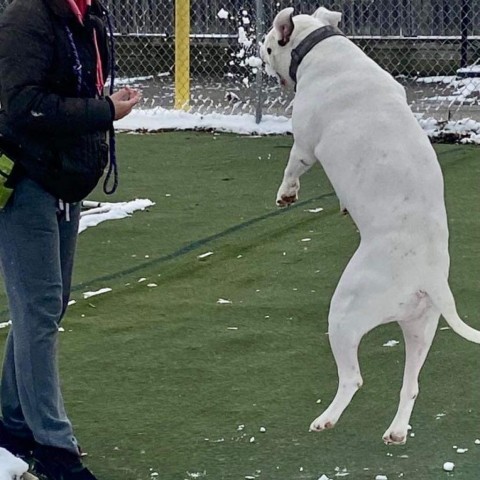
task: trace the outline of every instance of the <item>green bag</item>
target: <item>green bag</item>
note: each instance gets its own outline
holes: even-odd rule
[[[13,168],[14,162],[4,154],[0,151],[0,209],[4,208],[13,192],[13,188],[6,186],[6,184]]]

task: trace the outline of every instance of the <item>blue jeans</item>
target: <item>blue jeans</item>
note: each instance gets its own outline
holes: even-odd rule
[[[35,441],[43,445],[67,449],[73,453],[78,453],[78,448],[71,424],[66,414],[60,388],[57,355],[59,325],[68,304],[80,212],[80,203],[66,206],[70,209],[61,210],[59,201],[30,179],[24,178],[16,186],[13,194],[4,209],[0,211],[0,265],[4,278],[12,324],[6,343],[0,391],[2,416],[4,425],[12,433],[22,437],[34,437]]]

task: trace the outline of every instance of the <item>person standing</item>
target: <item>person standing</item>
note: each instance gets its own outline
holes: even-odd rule
[[[109,174],[116,167],[113,137],[113,121],[125,117],[140,100],[140,93],[127,87],[105,97],[103,93],[105,80],[110,72],[113,77],[113,36],[108,34],[108,14],[97,0],[14,0],[0,16],[0,155],[13,166],[3,187],[8,198],[0,208],[0,264],[7,294],[12,325],[6,341],[0,391],[1,402],[0,445],[15,454],[33,462],[35,472],[51,480],[95,480],[95,476],[81,461],[80,451],[65,409],[60,388],[57,361],[58,328],[68,304],[81,205],[81,201],[96,187],[110,159]],[[106,140],[110,132],[110,145]]]

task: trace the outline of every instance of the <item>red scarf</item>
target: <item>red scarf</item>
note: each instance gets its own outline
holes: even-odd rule
[[[73,12],[81,24],[83,24],[83,20],[85,16],[87,9],[87,7],[91,5],[91,0],[67,0],[68,3]]]
[[[97,78],[96,83],[97,91],[100,96],[102,95],[105,82],[103,76],[102,62],[99,50],[96,32],[94,29],[93,41],[94,40],[96,55],[96,76]],[[87,9],[91,6],[92,0],[67,0],[68,4],[78,20],[83,26],[83,20],[84,20]]]

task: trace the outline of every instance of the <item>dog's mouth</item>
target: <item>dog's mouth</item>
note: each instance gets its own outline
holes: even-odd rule
[[[268,62],[264,60],[264,64],[265,72],[266,72],[268,76],[275,77],[278,79],[279,83],[282,87],[286,87],[288,84],[286,79],[281,76],[278,72],[276,72]]]

